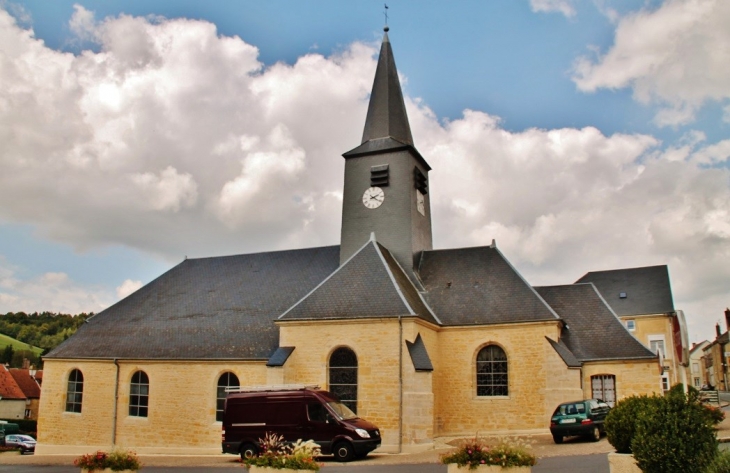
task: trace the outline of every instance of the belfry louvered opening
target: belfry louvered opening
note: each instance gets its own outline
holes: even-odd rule
[[[418,167],[414,167],[414,185],[417,190],[421,192],[421,194],[426,195],[428,192],[428,185],[427,178],[421,171]]]
[[[389,164],[382,164],[384,165],[372,166],[371,169],[371,175],[370,179],[371,183],[371,187],[384,187],[389,185]]]

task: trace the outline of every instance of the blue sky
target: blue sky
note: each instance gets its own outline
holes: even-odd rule
[[[71,312],[101,310],[185,258],[335,244],[339,235],[343,152],[358,145],[384,19],[382,1],[286,1],[25,1],[0,3],[0,131],[6,143],[0,155],[0,312],[45,310]],[[730,32],[730,8],[722,1],[539,0],[442,2],[388,1],[389,33],[407,100],[416,146],[431,164],[435,246],[441,248],[490,244],[491,238],[533,285],[571,283],[587,271],[668,263],[677,307],[688,313],[691,341],[710,338],[728,303],[730,236],[728,161],[730,154]]]

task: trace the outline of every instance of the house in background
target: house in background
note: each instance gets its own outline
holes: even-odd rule
[[[23,364],[24,368],[9,368],[1,364],[0,373],[0,419],[23,419],[38,420],[41,387],[35,376],[42,376],[42,370],[36,370],[31,367],[27,358]]]
[[[666,392],[671,386],[682,382],[681,372],[684,368],[680,363],[673,349],[673,319],[676,315],[667,265],[654,266],[590,272],[579,279],[576,284],[591,282],[597,289],[603,298],[624,324],[627,330],[643,344],[660,357],[662,368],[661,389]]]
[[[27,407],[27,398],[25,394],[18,385],[8,368],[4,365],[0,365],[0,419],[12,420],[15,419],[24,419]]]
[[[706,376],[706,370],[704,369],[703,362],[704,350],[710,343],[705,340],[701,342],[693,344],[689,352],[689,357],[690,361],[687,370],[687,376],[688,384],[698,389],[703,385],[708,383]]]
[[[41,392],[41,387],[36,378],[36,374],[43,371],[29,368],[9,368],[10,375],[14,378],[16,383],[26,397],[26,406],[24,414],[25,419],[38,420],[38,415]]]
[[[730,386],[730,382],[728,379],[728,364],[730,361],[730,351],[727,347],[730,342],[730,308],[726,308],[724,313],[725,317],[725,331],[723,332],[720,323],[716,324],[716,338],[703,348],[703,354],[702,358],[705,371],[705,381],[709,384],[720,390],[727,391]]]
[[[37,453],[82,453],[119,446],[147,454],[215,454],[221,451],[221,417],[226,388],[286,384],[320,385],[381,429],[383,453],[432,449],[435,438],[487,434],[548,433],[548,418],[558,403],[594,396],[617,400],[629,395],[661,392],[659,357],[624,328],[598,282],[539,287],[531,286],[493,243],[475,248],[433,249],[432,240],[430,166],[414,144],[387,31],[383,38],[361,144],[344,154],[345,164],[340,245],[241,255],[187,259],[134,293],[86,321],[75,334],[44,357],[44,394],[41,398]],[[653,285],[638,277],[631,283],[639,288]],[[642,292],[631,289],[632,301]],[[469,172],[452,167],[448,172]]]

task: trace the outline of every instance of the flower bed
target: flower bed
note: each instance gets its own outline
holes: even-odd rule
[[[463,442],[456,450],[441,457],[441,462],[448,465],[449,473],[466,470],[474,470],[484,472],[499,472],[507,470],[511,473],[526,472],[531,471],[531,466],[536,464],[535,456],[527,452],[525,446],[512,444],[505,440],[501,440],[490,446],[485,441],[476,438]]]
[[[139,470],[142,465],[134,452],[119,450],[114,450],[109,453],[102,451],[98,451],[92,454],[86,454],[79,457],[74,460],[74,465],[80,468],[84,472],[101,472],[105,473],[112,472],[134,472]]]
[[[249,469],[251,473],[282,469],[307,472],[320,470],[320,466],[315,459],[320,453],[320,446],[310,440],[303,442],[299,440],[291,446],[285,443],[282,436],[278,436],[272,433],[267,433],[264,439],[260,439],[261,451],[257,456],[241,460]]]

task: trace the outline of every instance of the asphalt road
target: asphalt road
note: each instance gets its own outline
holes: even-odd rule
[[[540,459],[537,465],[532,468],[532,473],[609,473],[607,454],[596,454],[594,455],[586,455],[555,457],[551,457]],[[446,466],[438,464],[408,464],[406,465],[378,465],[350,466],[328,465],[321,469],[321,473],[446,473]],[[55,466],[21,465],[0,465],[0,473],[79,473],[79,468],[71,466]],[[144,467],[142,471],[149,473],[221,473],[225,467]]]

